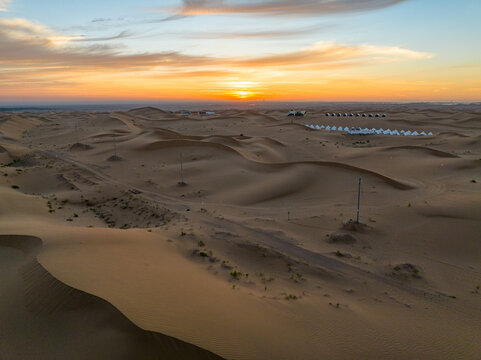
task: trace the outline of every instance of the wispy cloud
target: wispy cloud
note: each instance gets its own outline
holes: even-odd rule
[[[0,19],[0,46],[2,50],[0,66],[0,94],[10,94],[15,88],[18,92],[33,89],[26,84],[31,84],[40,90],[50,89],[55,94],[63,86],[72,92],[77,86],[83,93],[87,89],[111,86],[108,91],[121,91],[114,84],[121,84],[132,91],[141,86],[147,86],[150,92],[160,88],[182,88],[184,94],[221,97],[230,92],[232,97],[241,97],[247,94],[259,96],[269,91],[263,90],[263,82],[272,86],[286,86],[294,80],[304,82],[312,88],[318,85],[321,78],[327,76],[329,70],[339,71],[352,68],[365,67],[391,62],[410,60],[429,59],[431,54],[393,46],[353,45],[328,42],[321,42],[300,50],[253,57],[231,57],[195,55],[174,51],[143,53],[132,53],[129,49],[114,47],[108,41],[130,36],[129,32],[123,32],[111,37],[93,38],[58,33],[40,24],[21,19]],[[97,43],[87,45],[88,41]],[[270,91],[279,91],[277,87]]]
[[[261,1],[239,0],[183,0],[183,6],[175,11],[180,15],[193,16],[215,14],[237,13],[242,14],[279,15],[285,16],[302,15],[316,15],[373,10],[391,6],[406,0],[298,0],[294,1],[290,0],[265,0]]]
[[[0,19],[0,45],[3,50],[2,57],[2,66],[9,64],[13,66],[28,66],[33,65],[49,67],[58,66],[103,68],[120,70],[124,68],[129,69],[141,67],[145,68],[164,67],[182,69],[180,68],[202,67],[205,71],[219,66],[240,67],[277,67],[294,68],[300,66],[320,66],[324,64],[343,63],[347,61],[363,61],[369,63],[410,59],[425,59],[433,56],[430,54],[398,47],[363,45],[349,45],[326,42],[321,42],[307,48],[296,51],[244,59],[210,56],[203,56],[187,55],[176,51],[149,53],[126,54],[106,43],[93,46],[80,46],[77,42],[92,41],[108,41],[130,36],[127,31],[111,37],[87,39],[81,36],[58,34],[43,26],[23,19]]]
[[[202,39],[234,39],[265,38],[271,40],[277,38],[288,38],[297,37],[314,33],[320,30],[325,29],[329,27],[329,25],[317,25],[296,29],[274,30],[243,31],[235,32],[196,32],[185,36],[189,38]]]
[[[87,68],[122,68],[151,67],[172,64],[183,66],[206,63],[208,59],[202,57],[182,55],[176,52],[146,53],[127,55],[121,53],[107,44],[92,46],[81,46],[75,45],[76,42],[85,41],[85,37],[58,34],[43,26],[23,19],[0,19],[0,47],[3,51],[1,67],[10,66],[42,66],[46,67],[57,66],[63,66]],[[120,34],[112,38],[118,38],[123,35]]]
[[[414,51],[398,47],[363,45],[348,45],[329,42],[320,42],[312,46],[298,51],[255,58],[241,61],[240,64],[244,66],[255,67],[282,67],[292,69],[298,67],[313,69],[322,69],[323,66],[337,64],[341,66],[347,63],[352,62],[357,65],[362,64],[372,64],[411,59],[427,59],[434,56],[428,53]]]
[[[0,0],[0,11],[7,11],[9,10],[9,6],[11,1],[9,0]]]
[[[116,35],[104,37],[86,37],[82,36],[81,38],[75,39],[75,41],[82,42],[103,42],[107,41],[118,40],[133,37],[134,35],[135,34],[127,30],[125,30]]]

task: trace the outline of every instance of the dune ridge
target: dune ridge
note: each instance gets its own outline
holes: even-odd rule
[[[18,299],[20,304],[24,303],[27,310],[31,313],[53,323],[52,317],[68,317],[69,313],[76,312],[81,313],[89,320],[94,317],[107,320],[107,323],[99,324],[99,328],[108,326],[110,332],[117,332],[124,334],[128,334],[128,338],[132,340],[127,346],[123,346],[121,358],[164,359],[223,359],[209,352],[171,337],[153,332],[140,329],[109,303],[95,296],[66,285],[54,277],[37,261],[36,254],[41,251],[42,241],[37,237],[22,235],[0,235],[0,247],[8,247],[17,249],[23,252],[25,258],[19,268],[24,285],[24,300]],[[97,346],[96,355],[88,358],[95,359],[103,359],[108,352],[119,353],[111,346],[118,346],[114,343],[102,343],[96,342],[91,344]],[[24,359],[35,359],[54,356],[48,352],[25,355]],[[71,331],[67,330],[66,338],[75,343],[75,336],[80,335],[75,327]],[[82,354],[72,353],[66,354],[71,358],[82,358]],[[88,332],[96,330],[88,327]],[[3,345],[0,349],[0,356],[2,354]]]

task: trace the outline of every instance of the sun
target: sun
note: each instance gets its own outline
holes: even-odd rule
[[[256,95],[254,92],[247,90],[236,90],[231,93],[233,97],[240,99],[246,99],[254,97]]]
[[[256,97],[260,93],[256,90],[259,85],[257,82],[247,81],[230,81],[223,84],[226,88],[226,94],[230,97],[241,100],[250,99]]]

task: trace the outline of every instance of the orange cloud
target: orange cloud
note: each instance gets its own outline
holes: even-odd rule
[[[270,0],[258,1],[234,0],[183,0],[183,7],[177,11],[179,15],[193,16],[200,15],[231,13],[258,14],[267,15],[281,15],[286,16],[299,15],[314,15],[373,10],[394,5],[405,0],[301,0]]]
[[[450,99],[448,100],[478,97],[480,84],[465,74],[470,69],[422,71],[423,80],[409,66],[417,66],[432,58],[431,54],[393,46],[352,45],[323,42],[295,51],[251,58],[242,58],[188,55],[178,52],[169,52],[128,54],[107,45],[85,46],[78,37],[57,33],[40,24],[32,23],[23,19],[0,19],[0,47],[2,51],[0,59],[0,98],[5,99],[49,98],[90,99],[264,99],[345,100]]]

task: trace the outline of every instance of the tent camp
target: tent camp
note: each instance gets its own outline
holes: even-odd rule
[[[307,111],[302,110],[300,111],[296,110],[292,110],[286,115],[289,116],[305,116],[307,113]]]

